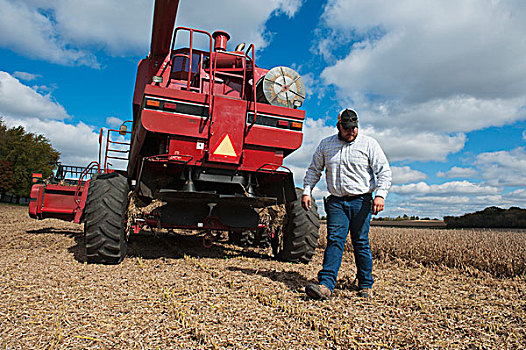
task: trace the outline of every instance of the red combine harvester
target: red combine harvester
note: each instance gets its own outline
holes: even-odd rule
[[[310,262],[317,245],[319,223],[316,205],[308,212],[301,207],[301,189],[295,189],[292,172],[283,166],[283,159],[301,146],[305,112],[298,109],[305,99],[305,87],[300,76],[290,68],[278,67],[268,70],[256,66],[254,45],[239,44],[233,52],[227,49],[229,34],[219,30],[211,34],[202,30],[180,27],[174,28],[179,0],[156,0],[155,5],[150,54],[139,63],[133,101],[133,119],[127,171],[110,171],[107,165],[108,147],[104,164],[101,168],[101,158],[85,169],[76,184],[38,184],[33,186],[30,216],[41,219],[51,217],[85,223],[85,238],[88,262],[112,264],[121,262],[125,255],[129,235],[142,227],[197,230],[205,233],[203,243],[209,245],[214,237],[213,232],[228,231],[230,240],[238,244],[255,239],[258,243],[270,238],[275,257],[288,261]],[[279,229],[259,218],[265,207],[275,214],[281,209],[286,213]],[[182,36],[189,41],[188,47],[175,48],[175,44]],[[111,144],[109,132],[129,133],[124,125],[120,130],[109,130],[107,146]],[[193,44],[205,40],[206,49],[199,49]],[[131,213],[130,208],[152,209]],[[90,180],[82,181],[89,173],[94,173]]]

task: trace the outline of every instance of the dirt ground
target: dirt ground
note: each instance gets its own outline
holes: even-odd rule
[[[305,299],[303,289],[305,284],[314,279],[321,264],[322,250],[309,265],[278,262],[270,258],[270,251],[254,248],[244,249],[219,241],[210,249],[203,248],[200,237],[146,234],[132,237],[127,258],[118,266],[86,265],[82,226],[54,220],[35,221],[28,217],[26,207],[0,205],[0,348],[6,349],[344,349],[526,349],[526,283],[524,277],[498,279],[479,271],[459,270],[435,266],[426,267],[411,261],[400,260],[375,263],[375,298],[371,300],[360,299],[353,288],[355,270],[352,255],[346,253],[340,274],[340,281],[331,300],[322,302]]]

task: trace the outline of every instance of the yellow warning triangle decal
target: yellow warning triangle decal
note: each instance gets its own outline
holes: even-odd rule
[[[230,138],[228,134],[226,134],[222,141],[221,141],[216,149],[213,153],[215,155],[219,155],[237,157],[237,155],[234,148]]]

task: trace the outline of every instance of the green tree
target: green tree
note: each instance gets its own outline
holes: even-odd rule
[[[22,125],[8,129],[2,119],[0,119],[0,167],[4,168],[0,172],[0,193],[10,192],[17,196],[24,196],[29,197],[32,181],[32,173],[42,173],[44,178],[50,176],[55,165],[58,161],[60,157],[60,153],[53,148],[47,138],[42,135],[38,135],[26,132]]]

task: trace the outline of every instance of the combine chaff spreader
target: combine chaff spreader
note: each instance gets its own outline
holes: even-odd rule
[[[300,109],[306,94],[303,80],[293,69],[279,66],[269,70],[256,66],[254,45],[239,44],[232,52],[228,50],[229,33],[217,31],[212,34],[202,30],[174,26],[179,0],[156,0],[155,5],[150,54],[139,63],[133,101],[133,118],[131,132],[123,125],[119,130],[109,130],[104,155],[84,169],[75,183],[68,183],[59,178],[34,184],[29,215],[39,219],[53,217],[85,224],[85,238],[88,262],[110,264],[119,263],[125,256],[129,236],[143,227],[196,230],[203,233],[204,245],[210,245],[218,232],[228,232],[230,241],[238,244],[271,242],[275,256],[286,261],[310,262],[317,245],[319,223],[316,205],[306,212],[300,205],[301,190],[295,189],[292,172],[283,165],[283,159],[301,146],[305,112]],[[126,152],[127,171],[110,170],[108,164],[111,152]],[[122,151],[125,142],[110,141],[111,132],[130,135],[129,150]],[[183,39],[189,41],[187,47],[174,47]],[[205,49],[198,48],[193,44],[203,42]]]

